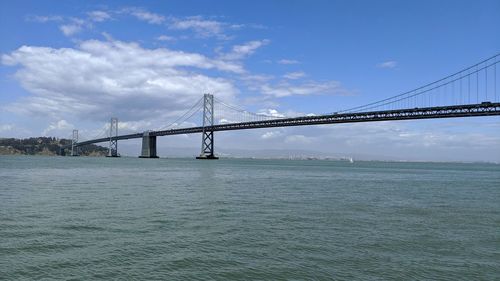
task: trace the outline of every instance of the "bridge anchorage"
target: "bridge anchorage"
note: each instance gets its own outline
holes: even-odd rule
[[[105,157],[121,157],[118,153],[118,143],[116,138],[118,135],[118,119],[116,118],[111,118],[110,121],[109,142],[108,155]]]
[[[213,132],[214,118],[214,99],[213,95],[209,94],[204,94],[203,103],[203,126],[202,135],[201,154],[195,159],[214,160],[219,158],[214,155],[214,136]]]

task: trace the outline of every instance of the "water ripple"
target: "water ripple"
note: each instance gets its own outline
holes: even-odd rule
[[[497,228],[500,222],[499,199],[500,166],[480,164],[387,163],[368,162],[350,163],[328,161],[222,160],[210,163],[185,159],[161,159],[157,161],[129,158],[120,159],[53,157],[0,157],[0,279],[13,280],[65,279],[86,280],[354,280],[496,280],[500,274],[498,265],[500,238]]]

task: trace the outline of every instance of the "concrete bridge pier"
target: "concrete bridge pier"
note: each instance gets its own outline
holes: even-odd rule
[[[142,147],[141,154],[138,158],[160,158],[157,156],[156,141],[157,136],[150,136],[148,131],[147,131],[143,133],[142,143]]]

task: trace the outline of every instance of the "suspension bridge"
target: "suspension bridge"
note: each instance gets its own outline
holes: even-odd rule
[[[355,107],[327,114],[292,117],[278,117],[263,113],[254,113],[237,106],[222,101],[210,94],[205,94],[187,111],[175,121],[161,128],[122,135],[118,135],[118,118],[111,118],[109,125],[103,131],[101,135],[87,140],[79,140],[78,130],[73,130],[71,144],[62,148],[62,156],[65,149],[71,149],[71,156],[78,156],[79,147],[91,144],[108,142],[108,157],[118,157],[118,141],[132,139],[142,139],[142,148],[140,158],[157,158],[157,137],[173,135],[201,133],[201,152],[197,159],[217,159],[214,152],[214,132],[277,127],[301,126],[363,122],[447,118],[489,116],[500,115],[500,89],[496,89],[498,82],[497,65],[500,61],[500,53],[487,59],[441,79],[406,92],[381,100]],[[189,120],[196,119],[201,120],[201,124],[197,126]]]

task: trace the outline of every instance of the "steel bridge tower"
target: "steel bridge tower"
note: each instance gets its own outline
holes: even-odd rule
[[[212,94],[204,94],[203,111],[203,128],[202,137],[201,152],[200,156],[196,157],[196,159],[219,159],[214,154],[214,136],[213,132],[214,118],[214,99]]]
[[[74,129],[72,134],[71,149],[71,156],[79,156],[78,149],[79,148],[75,145],[78,143],[78,130]]]
[[[110,122],[109,141],[109,146],[108,153],[107,157],[120,157],[118,153],[117,143],[117,139],[116,138],[118,135],[118,119],[116,118],[111,118]]]

